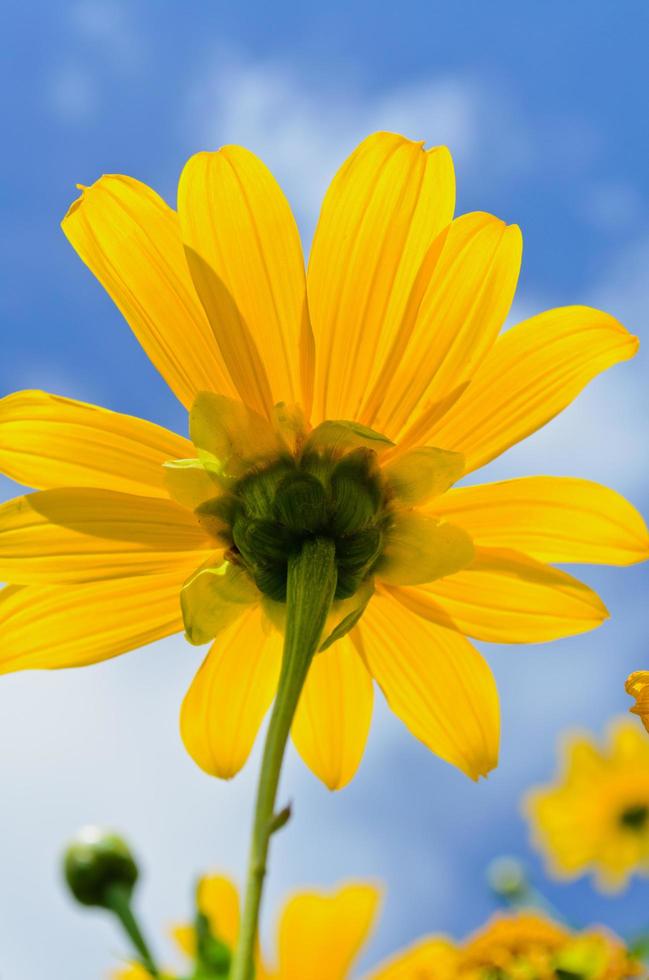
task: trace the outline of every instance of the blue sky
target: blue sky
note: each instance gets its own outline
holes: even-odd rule
[[[431,144],[448,143],[456,158],[460,210],[486,209],[522,226],[526,248],[515,317],[563,303],[584,302],[604,307],[649,340],[649,133],[646,122],[648,8],[644,2],[605,3],[414,2],[242,3],[94,0],[28,4],[8,0],[4,6],[4,46],[0,92],[5,150],[1,162],[2,255],[0,395],[22,387],[40,387],[183,428],[183,414],[110,302],[69,247],[58,227],[78,183],[90,183],[103,172],[124,172],[149,182],[173,202],[178,172],[191,152],[240,141],[262,155],[284,184],[308,243],[325,186],[345,154],[369,131],[386,127]],[[256,760],[230,785],[215,784],[195,768],[179,744],[176,711],[201,655],[178,638],[85,671],[9,676],[0,683],[0,784],[3,788],[1,975],[29,980],[47,976],[78,980],[102,975],[122,945],[108,922],[72,907],[59,885],[56,858],[63,841],[83,821],[112,823],[130,836],[147,869],[139,900],[147,922],[156,934],[186,910],[192,878],[203,868],[242,873]],[[353,785],[333,797],[291,755],[281,792],[295,801],[295,818],[274,849],[265,932],[271,938],[274,913],[282,897],[300,885],[330,885],[343,878],[370,877],[386,883],[383,917],[362,966],[428,930],[465,934],[494,907],[482,881],[485,864],[505,850],[526,858],[538,885],[544,882],[541,864],[529,847],[518,804],[523,790],[553,772],[556,736],[571,724],[602,730],[608,718],[627,709],[623,678],[647,662],[646,570],[578,569],[601,592],[613,615],[595,634],[548,646],[485,649],[500,685],[503,713],[502,763],[479,787],[428,754],[379,704],[365,760]],[[537,473],[576,474],[609,483],[647,512],[647,360],[645,351],[598,381],[559,419],[491,466],[487,478]],[[581,924],[595,918],[621,930],[646,925],[649,885],[638,881],[623,898],[604,898],[585,881],[546,888],[559,906]]]

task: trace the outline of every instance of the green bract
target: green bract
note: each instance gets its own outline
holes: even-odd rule
[[[305,541],[314,537],[327,537],[335,542],[338,579],[335,599],[345,599],[353,595],[370,573],[381,552],[383,537],[390,520],[389,497],[372,449],[360,447],[338,456],[329,448],[307,448],[298,459],[285,456],[252,470],[230,485],[226,493],[202,504],[197,510],[200,522],[225,545],[229,562],[245,570],[262,593],[276,601],[285,602],[288,559],[300,551]]]

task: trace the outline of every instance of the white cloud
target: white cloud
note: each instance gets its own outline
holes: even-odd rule
[[[86,68],[76,65],[68,64],[56,69],[49,78],[47,85],[47,100],[52,113],[62,122],[69,124],[83,123],[88,119],[95,115],[99,101],[99,90],[93,75]]]
[[[81,124],[97,116],[104,93],[106,71],[110,77],[128,76],[141,72],[147,62],[147,47],[130,11],[124,4],[111,0],[81,0],[70,8],[67,20],[68,36],[57,51],[58,61],[48,76],[45,97],[51,112],[64,124]]]
[[[368,92],[362,78],[342,64],[338,78],[325,83],[276,60],[258,60],[231,48],[216,49],[208,64],[199,67],[190,89],[184,132],[190,148],[211,148],[232,142],[244,144],[263,157],[288,192],[308,241],[326,186],[343,159],[365,135],[379,129],[393,130],[431,145],[448,144],[455,158],[460,193],[479,191],[483,207],[492,188],[536,174],[556,173],[559,179],[577,170],[585,172],[598,150],[598,135],[585,119],[565,116],[536,119],[533,126],[515,94],[493,77],[480,77],[470,71],[427,74],[413,81]]]
[[[145,54],[142,37],[133,20],[133,13],[125,4],[111,0],[81,0],[70,10],[70,23],[73,30],[86,45],[92,45],[118,73],[130,72],[142,67],[142,60]]]
[[[508,177],[525,174],[542,163],[541,147],[550,139],[554,125],[563,133],[565,120],[550,122],[543,133],[531,129],[515,100],[496,83],[467,74],[438,74],[369,94],[358,79],[346,76],[344,67],[338,79],[323,85],[275,61],[257,61],[226,48],[215,53],[212,61],[197,72],[190,92],[185,128],[188,144],[209,148],[231,142],[243,143],[263,157],[288,191],[306,232],[311,232],[326,185],[343,159],[366,134],[379,129],[398,131],[414,139],[423,138],[429,145],[446,144],[451,148],[463,187],[477,180],[482,188]],[[563,158],[554,165],[562,166],[578,152],[582,158],[589,140],[554,142]]]

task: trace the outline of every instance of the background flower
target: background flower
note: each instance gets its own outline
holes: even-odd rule
[[[625,718],[610,725],[606,739],[599,743],[589,736],[572,736],[564,747],[558,775],[555,783],[533,789],[526,798],[525,806],[534,840],[544,853],[552,873],[561,877],[575,877],[583,873],[593,874],[598,885],[603,889],[618,890],[624,887],[632,874],[649,874],[649,740],[640,726]]]

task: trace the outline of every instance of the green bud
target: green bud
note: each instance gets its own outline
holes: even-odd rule
[[[487,880],[492,890],[496,895],[509,899],[514,899],[528,893],[528,884],[525,869],[522,863],[517,859],[505,856],[492,860],[487,869]]]
[[[111,831],[91,826],[82,829],[66,850],[64,857],[64,873],[66,881],[75,899],[83,905],[109,908],[109,892],[114,888],[119,886],[129,897],[138,878],[138,868],[127,844],[121,837]]]
[[[296,473],[283,479],[277,488],[273,509],[274,516],[280,523],[297,532],[315,532],[321,529],[327,517],[327,504],[325,491],[321,483],[316,477],[306,473]]]

